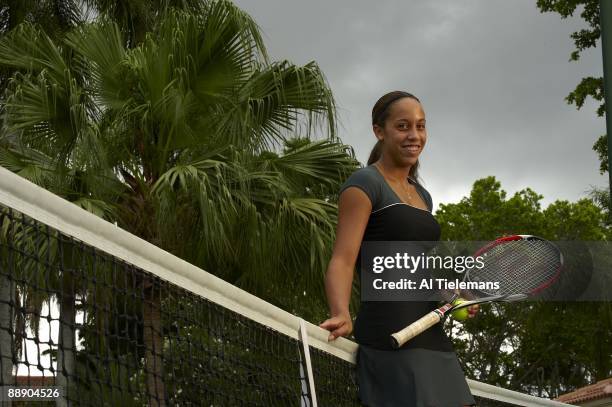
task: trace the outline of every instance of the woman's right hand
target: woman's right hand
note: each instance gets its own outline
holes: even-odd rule
[[[349,335],[352,331],[353,327],[352,320],[349,313],[331,317],[318,326],[329,331],[328,341],[332,341],[341,336],[345,336]]]

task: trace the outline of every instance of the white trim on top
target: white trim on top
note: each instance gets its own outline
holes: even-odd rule
[[[420,208],[412,205],[410,205],[404,202],[399,202],[391,204],[390,204],[378,209],[374,211],[372,211],[372,214],[374,214],[390,207],[398,205],[403,205],[423,211],[427,213],[432,214],[429,210]]]

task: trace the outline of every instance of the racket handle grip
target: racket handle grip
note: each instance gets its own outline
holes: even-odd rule
[[[403,345],[408,341],[433,326],[440,322],[443,317],[444,316],[436,310],[427,314],[403,329],[391,335],[392,339],[392,346],[397,349]]]

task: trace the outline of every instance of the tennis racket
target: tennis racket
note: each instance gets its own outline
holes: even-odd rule
[[[455,293],[448,303],[424,316],[403,329],[391,335],[392,346],[397,349],[411,339],[443,320],[453,311],[473,305],[485,303],[521,301],[535,296],[555,283],[559,278],[563,265],[563,256],[559,249],[553,243],[538,237],[529,235],[516,235],[500,238],[484,246],[475,253],[474,257],[482,256],[482,268],[473,267],[465,271],[463,281],[476,283],[499,282],[498,289],[492,290],[470,289],[468,292],[473,299],[457,304],[452,304],[459,296],[459,291]]]

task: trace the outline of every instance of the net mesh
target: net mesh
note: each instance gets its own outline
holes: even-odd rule
[[[31,218],[12,208],[0,204],[0,385],[59,386],[64,390],[58,405],[88,405],[130,406],[161,405],[252,406],[312,406],[304,349],[298,335],[290,336],[194,292],[189,286],[180,287],[134,265]],[[318,406],[359,406],[353,361],[312,345],[309,350]],[[493,395],[476,397],[480,406],[529,405],[500,402]]]
[[[2,348],[2,367],[17,371],[9,376],[3,374],[3,384],[28,384],[27,378],[42,376],[44,383],[65,387],[66,402],[77,405],[154,405],[267,406],[310,405],[302,342],[161,279],[134,266],[60,233],[8,208],[0,207],[0,224],[5,232],[1,245],[0,276],[9,295],[1,297],[1,307],[6,316],[0,328],[12,349]],[[311,354],[320,386],[321,405],[358,405],[351,364],[320,350]],[[343,391],[337,391],[341,381]]]

